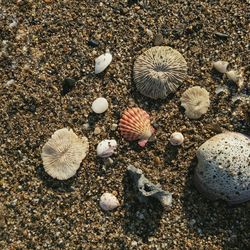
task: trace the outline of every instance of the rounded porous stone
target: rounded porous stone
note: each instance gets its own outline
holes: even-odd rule
[[[242,134],[233,132],[225,132],[217,135],[208,140],[199,148],[197,152],[198,164],[195,170],[195,174],[194,179],[196,187],[209,198],[213,200],[222,199],[226,201],[230,204],[238,204],[250,200],[250,138]]]

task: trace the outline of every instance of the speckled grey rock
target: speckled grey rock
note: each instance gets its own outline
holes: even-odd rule
[[[132,165],[129,165],[127,168],[128,171],[133,180],[134,187],[138,193],[138,199],[142,202],[146,202],[148,197],[152,197],[160,201],[163,207],[170,207],[172,203],[172,194],[166,191],[162,190],[161,185],[159,184],[155,185],[150,182],[144,175],[140,169],[136,168]]]
[[[211,138],[203,144],[200,147],[197,152],[198,164],[195,170],[194,180],[197,188],[209,198],[213,200],[222,199],[226,201],[230,204],[238,204],[250,200],[250,138],[240,133],[226,132],[217,135]]]

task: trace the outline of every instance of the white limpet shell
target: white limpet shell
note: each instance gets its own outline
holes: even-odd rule
[[[120,204],[118,200],[113,194],[109,193],[105,192],[107,193],[102,194],[102,196],[100,198],[99,204],[102,209],[106,211],[109,211],[114,209],[118,207],[119,205],[120,207]]]
[[[243,78],[243,70],[231,70],[227,72],[226,71],[226,75],[228,79],[236,83],[237,85],[240,89],[242,88],[244,84],[243,83],[244,79]]]
[[[102,72],[108,67],[112,60],[112,55],[108,49],[107,48],[106,52],[95,59],[95,74],[98,74]]]
[[[43,162],[44,168],[47,173],[54,178],[61,180],[65,180],[71,178],[76,172],[80,166],[81,162],[85,157],[89,149],[89,145],[88,141],[86,137],[79,138],[71,129],[64,128],[56,131],[44,146],[43,146],[41,155]]]
[[[175,132],[171,134],[170,138],[170,142],[173,146],[177,146],[182,144],[184,141],[184,135],[183,137],[182,133],[178,132]]]
[[[117,144],[116,140],[108,140],[106,139],[102,141],[98,144],[97,149],[97,154],[99,157],[106,158],[110,157],[115,151],[116,147],[117,149]]]
[[[212,64],[215,69],[219,72],[221,73],[225,73],[227,72],[227,68],[229,64],[227,61],[223,61],[219,60],[220,61],[213,62],[213,64]]]
[[[91,107],[94,112],[98,114],[105,112],[108,108],[109,105],[107,100],[105,99],[107,98],[101,97],[97,98],[92,104],[92,107]]]

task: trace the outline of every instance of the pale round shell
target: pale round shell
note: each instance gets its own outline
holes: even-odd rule
[[[213,62],[213,64],[212,64],[215,69],[219,72],[221,73],[225,73],[227,72],[227,68],[229,64],[227,61],[223,61],[219,60],[220,61]]]
[[[178,132],[175,132],[171,134],[170,139],[170,143],[175,146],[181,145],[184,141],[184,135],[183,137],[182,133]]]
[[[181,104],[185,109],[185,114],[191,119],[198,119],[204,114],[207,112],[210,105],[209,94],[209,92],[205,89],[198,86],[196,86],[188,89],[183,93],[180,99],[181,100]]]
[[[100,157],[105,158],[109,157],[114,153],[116,148],[117,148],[117,144],[116,140],[108,140],[106,139],[102,141],[98,144],[97,149],[97,155]]]
[[[222,199],[231,204],[235,204],[244,202],[250,200],[250,138],[240,133],[226,132],[217,135],[211,138],[201,145],[197,152],[198,164],[195,170],[195,174],[194,178],[196,187],[210,199]]]
[[[136,60],[134,66],[134,78],[137,88],[141,94],[153,99],[166,98],[170,93],[174,93],[184,80],[186,76],[187,72],[187,64],[183,56],[176,50],[170,47],[166,46],[157,46],[149,49],[140,55]]]
[[[110,52],[109,51],[105,51],[107,52],[101,55],[95,59],[95,74],[98,74],[102,72],[108,67],[112,60],[112,56]]]
[[[73,176],[79,168],[82,161],[85,157],[88,151],[89,146],[88,141],[86,137],[80,138],[70,129],[64,128],[56,131],[44,146],[43,146],[41,155],[43,162],[44,168],[47,173],[54,178],[61,180],[65,180]]]
[[[109,193],[105,192],[107,193],[102,194],[101,198],[100,196],[100,200],[99,202],[100,206],[103,210],[108,211],[112,210],[118,207],[119,205],[120,207],[120,204],[118,200],[113,194]]]
[[[98,114],[105,112],[108,108],[109,105],[108,102],[105,98],[101,97],[97,98],[92,104],[92,107],[91,107],[94,112]]]
[[[149,139],[152,135],[154,131],[155,130],[151,127],[150,122],[149,115],[143,110],[139,108],[131,108],[124,112],[120,120],[119,124],[119,128],[123,137],[128,141],[132,141],[141,139],[145,139],[145,140]]]

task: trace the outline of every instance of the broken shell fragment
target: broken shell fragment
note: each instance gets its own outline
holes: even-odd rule
[[[107,193],[102,194],[102,196],[100,198],[100,203],[99,201],[100,206],[103,210],[108,211],[112,210],[118,207],[119,205],[120,207],[120,204],[118,200],[113,194],[109,193],[105,192]]]
[[[106,52],[95,59],[95,74],[98,74],[102,72],[108,67],[112,60],[112,54],[108,51],[110,50],[106,50]]]
[[[229,64],[227,61],[223,61],[219,60],[220,61],[213,62],[212,66],[219,72],[221,73],[225,73],[227,72],[227,68]]]
[[[184,135],[183,137],[182,133],[178,132],[175,132],[171,134],[170,138],[170,142],[173,146],[177,146],[182,144],[184,141]]]
[[[106,139],[102,141],[98,144],[97,149],[97,154],[99,157],[106,158],[110,157],[115,151],[116,147],[117,149],[117,144],[116,140],[108,140]]]
[[[79,138],[71,129],[64,128],[56,131],[44,146],[43,146],[41,155],[43,162],[44,168],[47,173],[54,178],[61,180],[65,180],[71,178],[76,172],[80,166],[81,162],[85,157],[88,151],[89,146],[88,141],[86,137]]]
[[[198,119],[204,114],[207,112],[210,105],[209,94],[209,92],[205,89],[198,86],[196,86],[188,89],[183,93],[180,99],[181,100],[181,104],[185,109],[185,113],[189,119]]]
[[[100,97],[98,98],[92,103],[92,107],[91,107],[94,112],[98,114],[103,113],[107,110],[109,105],[107,100],[105,99],[107,98]]]
[[[172,201],[172,194],[166,191],[162,190],[161,186],[162,185],[158,184],[155,185],[146,178],[140,169],[136,168],[132,165],[128,165],[127,169],[133,181],[133,185],[135,190],[137,193],[139,201],[143,202],[147,202],[149,197],[155,198],[155,199],[159,200],[163,207],[171,207]]]
[[[139,140],[138,144],[142,147],[144,147],[149,140],[151,140],[155,130],[154,129],[151,125],[149,115],[143,109],[137,108],[130,108],[124,112],[120,120],[119,125],[119,129],[121,133],[121,134],[126,140],[131,141]]]
[[[177,88],[181,85],[186,76],[187,72],[187,65],[186,61],[182,55],[176,50],[170,47],[166,46],[156,46],[149,49],[140,55],[136,60],[134,64],[134,78],[138,91],[143,95],[149,97],[153,99],[162,99],[166,97],[171,93],[176,92]]]
[[[244,82],[243,75],[243,70],[231,70],[227,72],[226,73],[227,78],[237,84],[238,88],[241,89],[244,85],[243,80]]]

